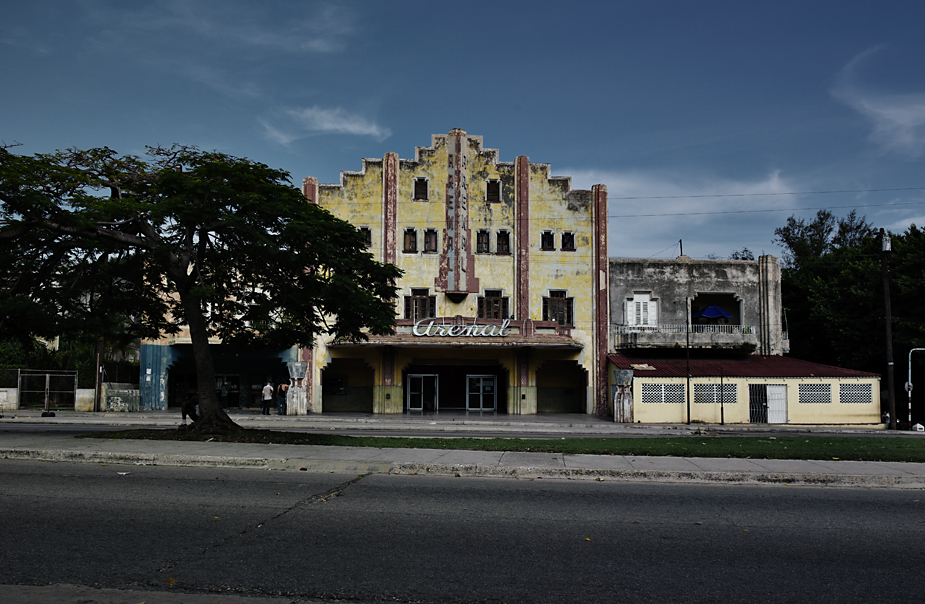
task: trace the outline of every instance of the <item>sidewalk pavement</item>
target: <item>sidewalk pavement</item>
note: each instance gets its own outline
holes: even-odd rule
[[[6,424],[130,425],[137,427],[177,426],[179,421],[177,412],[103,413],[56,412],[55,418],[42,418],[39,411],[4,411],[0,426],[0,458],[143,465],[195,466],[361,474],[377,473],[388,474],[627,481],[905,488],[925,489],[925,463],[662,457],[419,449],[344,447],[203,442],[85,439],[52,432],[4,431]],[[557,414],[527,417],[459,415],[381,417],[363,414],[293,416],[260,416],[257,411],[231,410],[232,419],[248,428],[311,429],[427,430],[444,432],[449,436],[464,436],[466,432],[491,432],[498,436],[527,436],[531,433],[607,436],[646,436],[751,433],[759,430],[779,432],[859,434],[921,438],[921,433],[891,433],[869,428],[755,426],[617,425],[593,416]]]

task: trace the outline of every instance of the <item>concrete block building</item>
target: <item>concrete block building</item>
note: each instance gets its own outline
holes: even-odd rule
[[[512,162],[500,162],[497,149],[484,148],[482,138],[456,128],[445,135],[434,135],[429,146],[416,148],[413,159],[400,159],[396,153],[362,161],[361,171],[342,172],[339,184],[321,184],[312,176],[303,180],[304,196],[365,232],[369,249],[379,261],[395,264],[404,271],[395,305],[397,333],[359,343],[341,343],[322,338],[299,354],[308,367],[306,405],[289,413],[352,411],[383,413],[457,411],[521,414],[544,412],[590,412],[607,408],[607,379],[604,371],[608,342],[607,191],[601,184],[589,190],[572,190],[569,178],[550,175],[550,166],[519,156]]]

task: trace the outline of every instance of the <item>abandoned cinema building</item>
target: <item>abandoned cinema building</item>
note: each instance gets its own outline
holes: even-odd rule
[[[416,147],[413,159],[400,159],[396,153],[362,161],[361,170],[341,172],[339,184],[325,184],[310,176],[301,183],[305,198],[356,226],[366,237],[368,249],[378,261],[395,264],[405,273],[398,283],[395,334],[350,344],[319,337],[314,347],[260,355],[227,355],[216,345],[216,374],[234,406],[250,403],[263,384],[289,378],[294,365],[304,394],[290,401],[289,414],[360,412],[380,414],[458,412],[525,414],[567,412],[607,415],[628,422],[718,421],[722,414],[728,422],[879,423],[879,379],[877,375],[806,363],[783,356],[788,345],[781,321],[779,265],[775,257],[733,261],[608,258],[608,199],[605,185],[573,191],[570,178],[552,175],[550,166],[518,155],[513,162],[500,162],[498,150],[484,147],[482,138],[454,128],[448,134],[432,135],[430,146]],[[182,337],[142,342],[141,408],[165,408],[176,403],[188,344]],[[725,353],[740,352],[737,359],[701,363],[692,384],[676,361],[655,354],[682,347]]]

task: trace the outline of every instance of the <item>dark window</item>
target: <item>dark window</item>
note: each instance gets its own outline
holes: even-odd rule
[[[550,297],[543,297],[543,321],[555,321],[564,326],[573,326],[573,298],[568,298],[565,291],[550,291]]]
[[[497,243],[496,254],[510,254],[510,233],[507,231],[499,231],[497,234]]]
[[[406,319],[418,320],[426,318],[432,318],[436,316],[436,296],[431,296],[428,289],[411,289],[411,296],[404,296],[405,310],[404,314]]]
[[[489,253],[490,249],[489,238],[489,232],[487,231],[481,230],[477,232],[477,253]]]
[[[567,251],[575,251],[575,242],[574,233],[570,232],[564,232],[562,235],[562,244],[561,249]]]
[[[502,296],[502,290],[485,290],[485,297],[478,297],[478,318],[503,319],[509,318],[508,309],[508,298]]]
[[[406,253],[413,253],[417,252],[417,234],[415,229],[411,228],[407,228],[404,232],[404,242],[403,251]]]
[[[325,375],[322,379],[322,395],[346,395],[346,378],[343,376],[331,376]]]
[[[365,237],[365,246],[369,249],[372,245],[372,234],[370,229],[366,227],[360,227],[359,230]]]
[[[413,200],[428,200],[428,182],[426,178],[416,178],[414,181],[414,193]]]
[[[434,229],[426,229],[424,235],[424,253],[432,253],[437,251],[437,231]]]
[[[486,202],[500,202],[501,198],[501,184],[499,180],[488,180],[486,186]]]
[[[549,231],[544,231],[541,236],[541,250],[555,250],[554,236],[553,232]]]

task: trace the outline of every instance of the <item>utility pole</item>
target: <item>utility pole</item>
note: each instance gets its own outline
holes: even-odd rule
[[[881,265],[884,296],[887,363],[888,387],[890,423],[890,430],[896,430],[896,417],[894,371],[892,340],[890,295],[889,288],[888,257],[887,253],[891,251],[891,238],[882,227],[880,231],[881,247]]]

